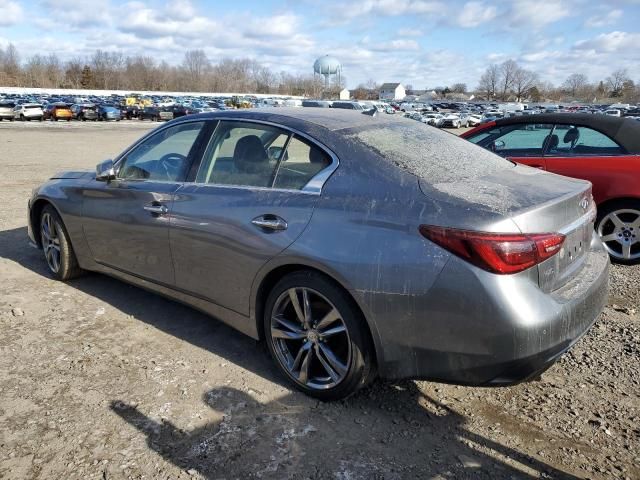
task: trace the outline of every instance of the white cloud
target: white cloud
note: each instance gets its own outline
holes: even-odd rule
[[[23,16],[23,11],[20,5],[16,2],[9,0],[0,0],[0,27],[9,26],[13,25],[21,21]]]
[[[342,11],[341,15],[350,18],[354,18],[372,14],[386,16],[414,15],[435,14],[441,14],[446,8],[442,2],[438,1],[416,0],[356,0],[347,4],[346,10]],[[332,9],[337,5],[333,4]]]
[[[530,26],[534,28],[540,28],[550,24],[558,22],[569,16],[572,12],[569,0],[546,0],[542,1],[524,0],[513,0],[510,8],[503,17],[503,18],[512,29],[521,29]]]
[[[423,36],[424,32],[418,28],[400,28],[397,32],[398,37],[399,36],[408,37],[416,37]]]
[[[619,9],[614,9],[605,14],[604,13],[595,15],[589,18],[585,22],[585,27],[590,28],[599,28],[610,25],[615,24],[622,16],[623,12]]]
[[[597,53],[605,52],[614,53],[633,54],[637,58],[637,48],[640,43],[640,33],[630,33],[618,31],[598,35],[594,38],[587,40],[582,40],[575,43],[573,48],[580,51],[591,50]]]
[[[84,28],[96,26],[103,28],[110,25],[112,17],[111,14],[111,5],[109,0],[44,0],[43,5],[47,8],[50,22],[52,18],[57,23],[63,22],[67,26],[71,28]]]
[[[472,28],[493,20],[497,15],[497,8],[494,6],[490,6],[481,1],[470,1],[465,4],[456,18],[455,23],[459,26],[465,28]]]

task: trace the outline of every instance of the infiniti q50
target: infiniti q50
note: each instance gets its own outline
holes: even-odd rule
[[[528,379],[550,366],[588,330],[606,302],[609,259],[593,227],[596,214],[590,183],[518,165],[450,134],[412,120],[333,109],[261,109],[257,111],[214,112],[180,118],[156,128],[114,159],[99,163],[95,172],[63,172],[35,189],[29,201],[29,236],[42,251],[53,276],[66,281],[85,271],[101,272],[194,306],[250,336],[265,341],[276,365],[295,387],[324,401],[345,397],[375,378],[420,378],[470,385],[504,385]]]

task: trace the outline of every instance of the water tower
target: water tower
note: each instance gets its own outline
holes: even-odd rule
[[[320,75],[324,76],[324,87],[326,91],[331,83],[331,79],[337,80],[337,85],[339,86],[341,81],[342,67],[341,63],[336,58],[329,55],[319,57],[314,63],[314,75]]]

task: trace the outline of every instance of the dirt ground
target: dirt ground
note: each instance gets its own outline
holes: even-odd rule
[[[26,202],[32,188],[58,170],[94,167],[98,161],[112,157],[154,125],[147,122],[38,124],[1,122],[0,131],[0,479],[309,479],[401,479],[640,478],[640,366],[639,267],[612,267],[612,299],[592,330],[538,381],[501,389],[466,388],[419,381],[379,382],[344,402],[322,404],[293,391],[281,380],[263,347],[219,322],[190,309],[102,275],[90,274],[66,284],[51,280],[41,253],[26,244]]]

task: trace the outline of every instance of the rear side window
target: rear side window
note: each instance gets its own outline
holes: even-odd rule
[[[548,146],[547,155],[552,156],[577,156],[600,155],[619,155],[625,153],[623,149],[612,139],[606,135],[593,129],[587,127],[568,125],[556,125],[554,133],[558,140],[557,144]]]
[[[196,180],[199,183],[260,187],[271,187],[273,182],[280,157],[289,134],[272,126],[238,122],[231,122],[221,121],[216,129],[202,161]]]

